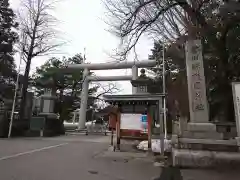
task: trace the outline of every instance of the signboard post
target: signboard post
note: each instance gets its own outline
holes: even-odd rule
[[[233,100],[234,104],[235,116],[236,123],[237,133],[238,137],[240,137],[240,82],[238,83],[232,83]]]
[[[43,137],[43,133],[45,124],[45,117],[32,117],[31,119],[30,126],[30,130],[34,131],[38,131],[40,132],[40,136]]]

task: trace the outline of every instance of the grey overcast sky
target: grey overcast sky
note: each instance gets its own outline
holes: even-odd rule
[[[62,47],[61,52],[61,56],[72,56],[77,53],[83,53],[86,47],[86,54],[87,62],[95,63],[100,62],[114,61],[108,55],[113,53],[113,49],[117,48],[120,42],[118,38],[106,31],[109,27],[103,21],[105,9],[103,4],[102,4],[101,0],[63,0],[57,4],[55,14],[60,23],[58,28],[64,33],[64,38],[70,41],[67,46]],[[141,39],[140,43],[137,46],[136,50],[139,60],[147,59],[150,49],[153,45],[152,41],[148,40],[146,37]],[[108,71],[96,71],[95,73],[102,76],[123,75],[131,74],[131,70],[110,70]],[[31,68],[32,73],[39,66],[43,64],[49,57],[41,57],[33,60]],[[130,82],[118,82],[118,84],[123,91],[121,93],[127,94],[131,93],[131,86]],[[17,11],[20,5],[20,0],[10,0],[11,7],[16,11]],[[134,57],[133,53],[129,55],[128,61],[132,61]],[[17,64],[20,62],[17,58]]]

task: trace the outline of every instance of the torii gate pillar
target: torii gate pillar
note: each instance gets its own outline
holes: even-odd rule
[[[86,68],[85,67],[83,74],[83,79],[82,86],[81,97],[80,114],[79,118],[78,129],[83,129],[85,128],[86,116],[87,107],[88,99],[88,93],[89,83],[87,77],[89,74],[89,70]]]

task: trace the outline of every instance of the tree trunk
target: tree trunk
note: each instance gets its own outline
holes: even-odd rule
[[[25,72],[23,80],[23,83],[21,97],[20,111],[19,114],[20,121],[24,121],[24,111],[26,100],[27,91],[28,85],[28,80],[30,69],[31,63],[32,57],[33,59],[34,44],[36,36],[37,26],[39,18],[39,14],[38,14],[34,23],[33,36],[32,34],[31,42],[28,53],[27,54],[27,60]],[[26,128],[28,128],[27,126]]]
[[[233,98],[231,86],[231,81],[230,77],[231,73],[228,66],[228,61],[229,57],[226,46],[226,39],[224,38],[222,38],[219,44],[219,47],[217,55],[220,57],[219,68],[218,67],[219,79],[218,81],[219,85],[219,91],[221,92],[220,95],[222,99],[221,106],[219,110],[223,112],[223,115],[224,121],[233,121],[234,119],[234,111]]]
[[[59,99],[60,103],[60,107],[59,111],[60,117],[60,121],[63,122],[64,121],[63,114],[62,101],[63,103],[63,89],[60,89]]]
[[[20,121],[23,122],[26,120],[24,118],[25,114],[25,108],[27,93],[28,84],[28,80],[30,69],[31,62],[31,58],[32,57],[28,56],[26,66],[25,75],[24,73],[23,83],[21,96],[20,111],[19,113]],[[25,126],[28,126],[28,124],[25,124],[23,128],[28,128],[26,127]],[[23,129],[21,129],[23,130],[25,129]]]

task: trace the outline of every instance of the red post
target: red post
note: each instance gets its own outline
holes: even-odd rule
[[[113,143],[113,137],[114,133],[113,132],[113,128],[112,123],[113,125],[112,121],[114,121],[113,116],[112,118],[112,114],[109,114],[109,127],[111,130],[111,146],[115,145]]]
[[[120,150],[120,126],[121,114],[118,110],[117,115],[116,122],[117,120],[116,124],[116,128],[117,142],[117,148],[116,146],[117,150]]]

